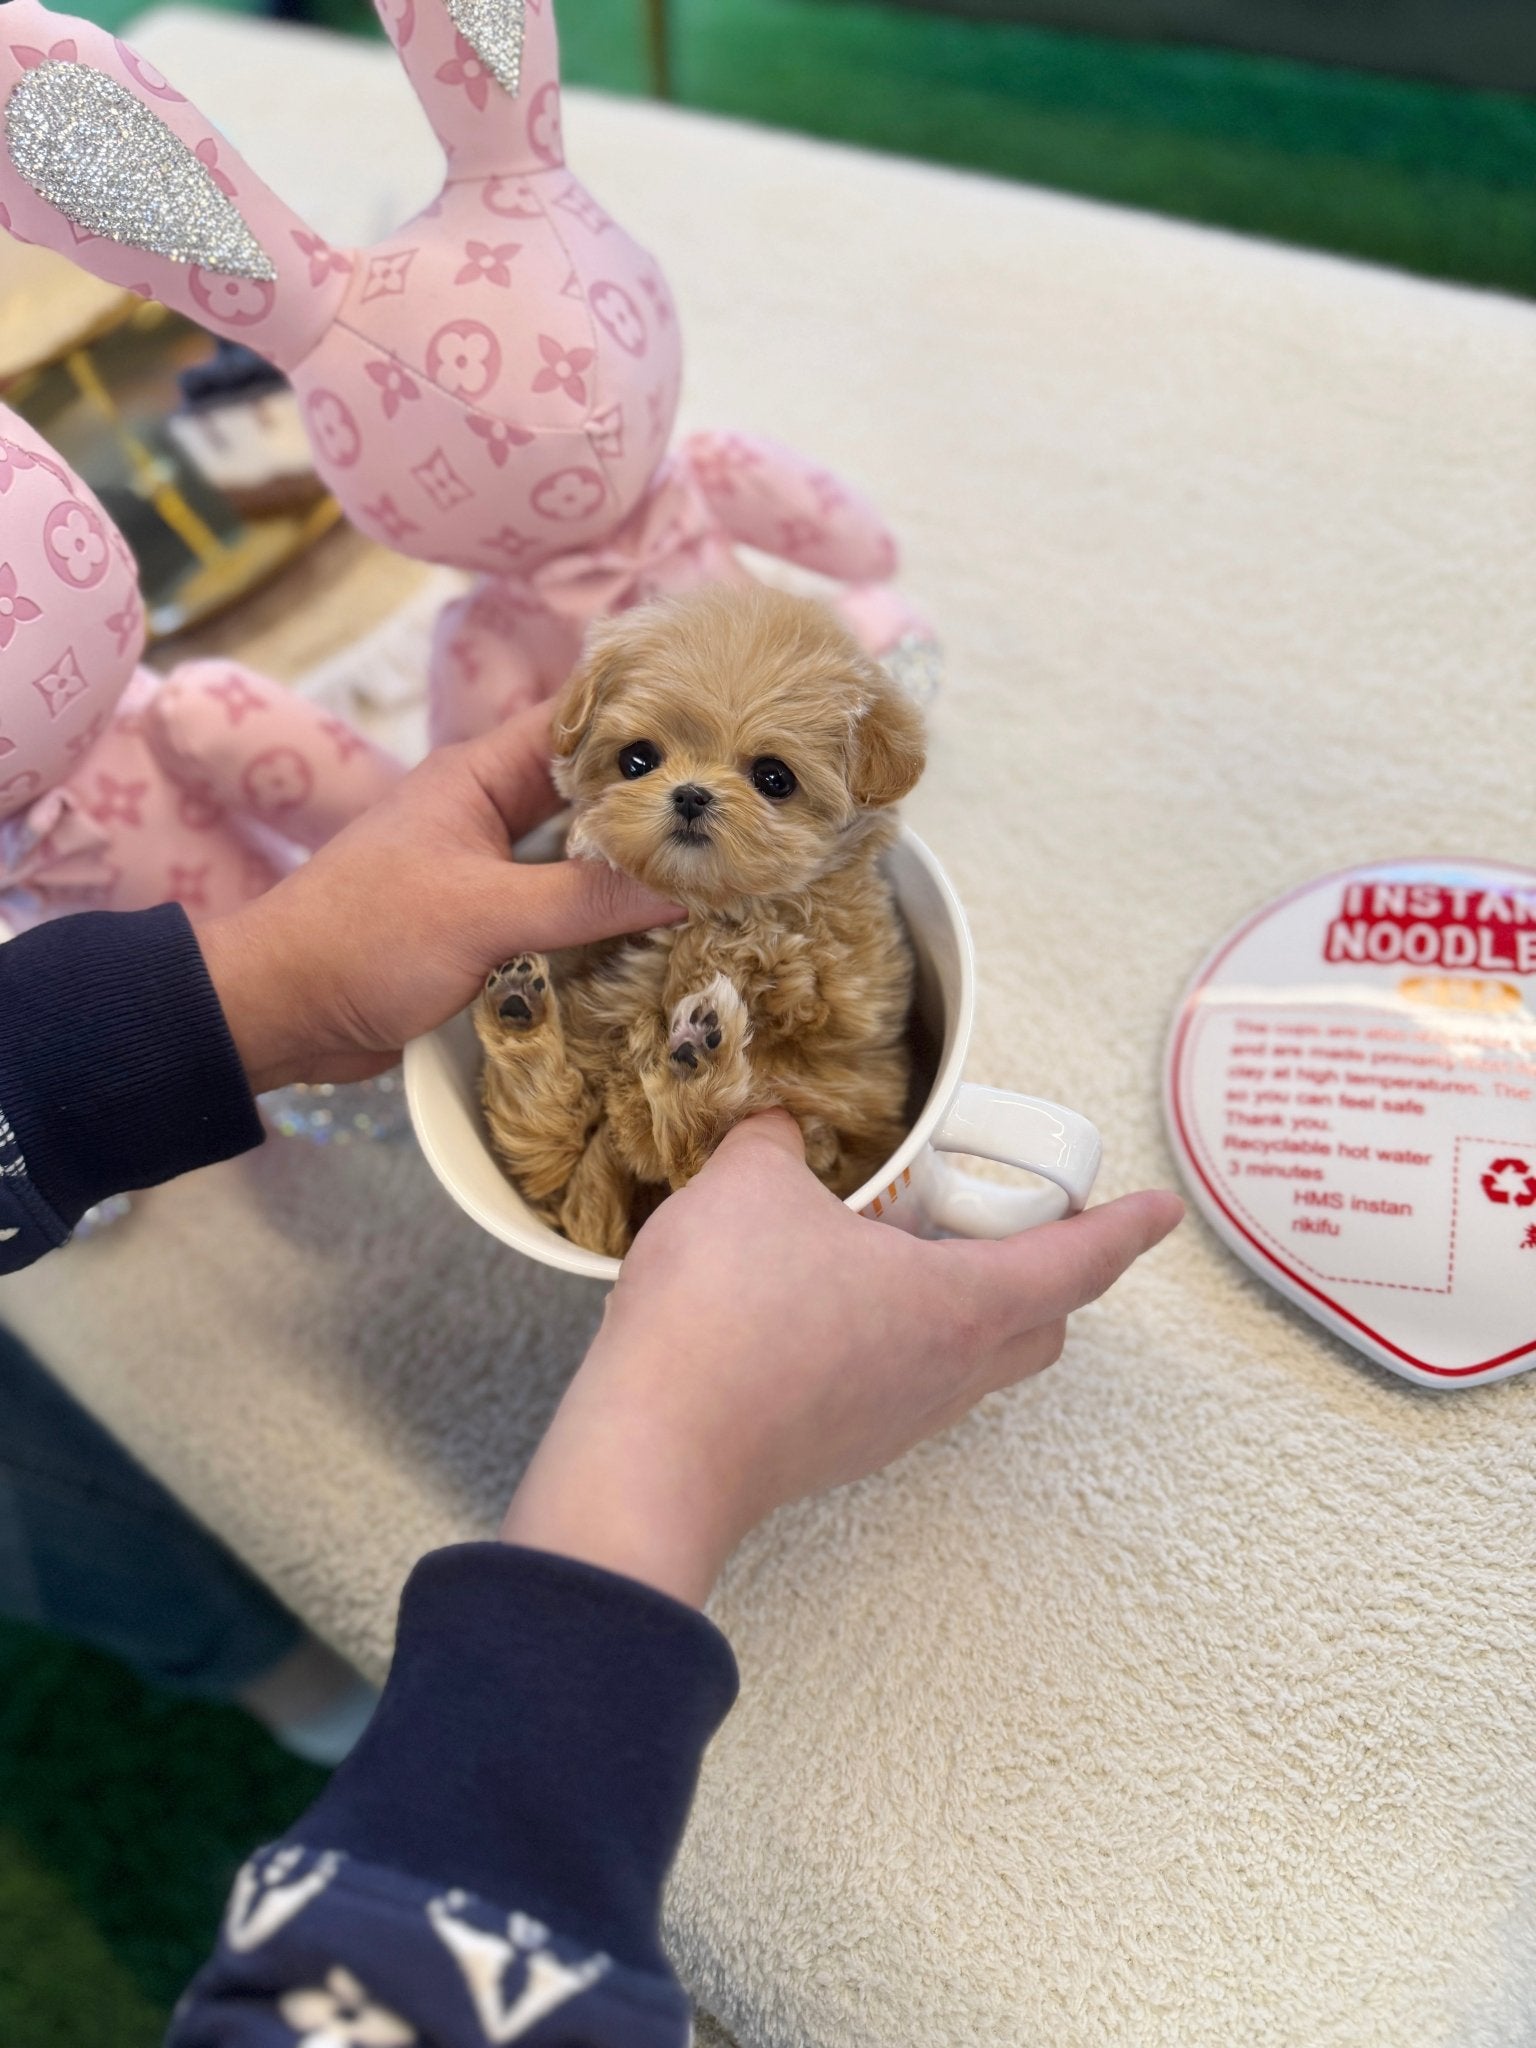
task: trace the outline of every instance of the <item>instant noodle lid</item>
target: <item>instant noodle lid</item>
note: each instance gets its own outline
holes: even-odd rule
[[[1421,1385],[1451,1390],[1536,1368],[1536,869],[1428,858],[1351,869],[1305,885],[1265,907],[1222,941],[1192,979],[1175,1016],[1165,1059],[1165,1107],[1170,1135],[1195,1203],[1230,1248],[1269,1283],[1372,1359]]]

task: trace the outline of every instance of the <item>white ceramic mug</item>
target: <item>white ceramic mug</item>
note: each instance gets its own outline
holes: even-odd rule
[[[932,1057],[934,1075],[905,1141],[871,1180],[846,1199],[849,1208],[920,1234],[998,1237],[1082,1209],[1091,1190],[1102,1154],[1099,1132],[1085,1118],[1059,1105],[961,1080],[975,1019],[975,956],[965,914],[943,870],[920,838],[905,828],[887,858],[887,872],[905,921],[916,959],[916,1036]],[[457,1203],[488,1231],[524,1254],[560,1269],[611,1283],[620,1261],[580,1248],[539,1219],[507,1180],[490,1149],[478,1099],[480,1050],[468,1012],[406,1048],[404,1070],[407,1099],[418,1140],[435,1174]],[[980,1180],[943,1155],[968,1154],[1028,1171],[1038,1179],[1032,1185],[1008,1186]]]

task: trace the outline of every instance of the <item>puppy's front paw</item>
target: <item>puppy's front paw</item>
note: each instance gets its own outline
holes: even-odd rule
[[[551,995],[547,962],[539,954],[516,956],[487,976],[482,1002],[506,1030],[522,1033],[531,1032],[543,1021]]]
[[[683,998],[674,1008],[669,1022],[669,1058],[675,1075],[685,1080],[729,1058],[745,1044],[748,1035],[745,1005],[733,984],[724,975],[716,975],[707,987]]]

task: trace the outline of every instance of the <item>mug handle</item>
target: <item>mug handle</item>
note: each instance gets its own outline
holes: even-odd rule
[[[1026,1170],[1053,1184],[1045,1188],[1020,1188],[989,1183],[946,1161],[934,1159],[924,1196],[930,1228],[960,1237],[997,1238],[1082,1210],[1092,1189],[1102,1157],[1102,1140],[1095,1126],[1079,1114],[1052,1102],[966,1082],[961,1086],[930,1143],[936,1153],[960,1152]]]

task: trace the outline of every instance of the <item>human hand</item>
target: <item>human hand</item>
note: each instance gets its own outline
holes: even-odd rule
[[[473,998],[490,970],[518,951],[549,951],[679,920],[683,912],[610,868],[590,861],[514,866],[510,845],[561,807],[548,774],[548,704],[515,716],[477,740],[440,749],[290,876],[236,913],[198,927],[199,942],[254,1092],[294,1082],[348,1081],[375,1075],[393,1064],[406,1041],[440,1024]]]
[[[984,1396],[1044,1369],[1061,1354],[1068,1314],[1096,1298],[1179,1223],[1183,1206],[1171,1192],[1138,1193],[1000,1242],[926,1242],[854,1215],[807,1171],[795,1123],[777,1111],[740,1124],[697,1177],[666,1200],[637,1237],[610,1298],[602,1327],[517,1492],[502,1528],[506,1540],[582,1558],[701,1603],[734,1545],[776,1506],[872,1473],[959,1419]]]

